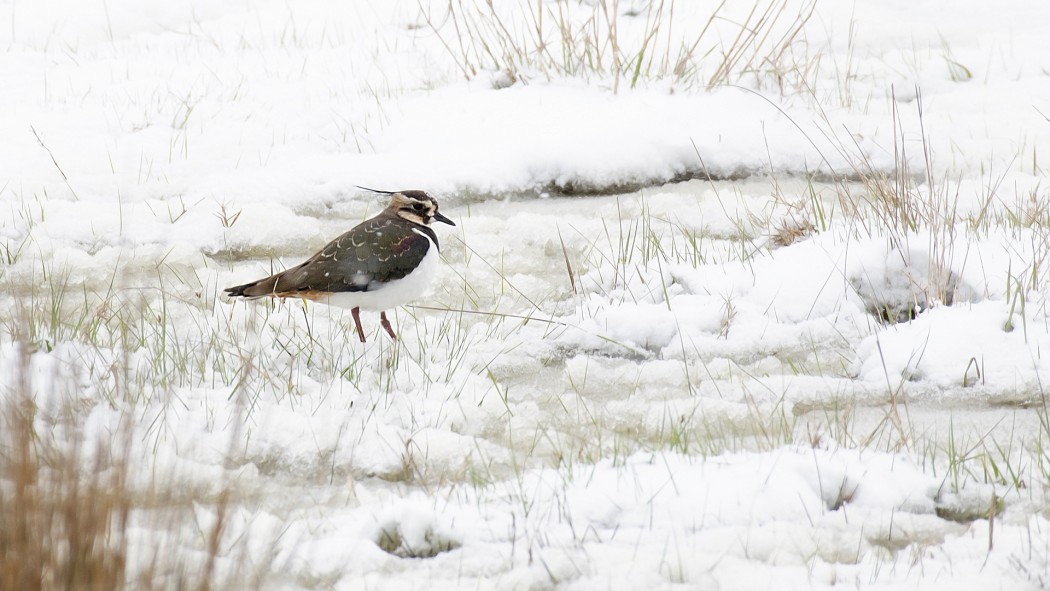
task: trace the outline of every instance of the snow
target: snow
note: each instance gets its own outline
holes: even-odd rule
[[[1044,385],[1049,379],[1047,163],[1050,141],[1050,8],[1040,3],[820,3],[795,44],[712,87],[706,86],[752,5],[731,3],[702,42],[696,71],[679,78],[668,61],[708,21],[713,5],[676,5],[672,26],[653,37],[652,67],[634,83],[603,54],[594,68],[564,72],[542,55],[487,57],[474,38],[457,44],[444,2],[108,2],[95,5],[57,1],[1,4],[0,60],[0,401],[7,407],[31,398],[38,441],[80,453],[85,467],[112,461],[95,442],[130,441],[128,485],[138,498],[169,498],[171,507],[140,506],[131,516],[129,569],[145,573],[159,554],[192,573],[208,554],[207,531],[223,525],[217,570],[231,581],[251,574],[273,589],[672,589],[1041,588],[1049,579]],[[362,315],[369,343],[358,344],[349,312],[312,303],[230,302],[220,290],[296,264],[386,203],[358,186],[430,191],[457,227],[437,227],[443,258],[429,295],[389,314],[401,341],[390,342],[372,312]],[[646,2],[621,2],[617,23],[623,47],[640,47],[650,24]],[[605,26],[599,3],[545,2],[551,36],[561,9],[572,26]],[[529,2],[496,3],[514,38],[530,40]],[[460,5],[463,26],[480,26],[487,4]],[[900,199],[900,208],[864,209],[879,190]]]

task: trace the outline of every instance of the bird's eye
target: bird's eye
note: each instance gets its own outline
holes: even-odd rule
[[[422,211],[424,207],[422,204],[418,203],[417,203],[413,205],[413,209],[416,211]]]

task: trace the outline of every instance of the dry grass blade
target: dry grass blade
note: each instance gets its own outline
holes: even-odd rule
[[[558,231],[558,236],[570,283],[571,288],[574,295],[578,295],[578,292],[575,277],[565,244],[559,226]]]
[[[59,164],[51,149],[46,145],[34,126],[29,126],[36,139],[41,146],[48,154],[53,164],[60,174],[66,186],[72,194],[75,200],[79,201],[79,197],[71,185],[68,177]]]

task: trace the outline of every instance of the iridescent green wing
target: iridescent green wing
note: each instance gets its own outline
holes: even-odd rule
[[[414,231],[415,227],[432,234],[430,228],[420,227],[397,218],[381,217],[366,221],[335,239],[308,261],[283,273],[275,285],[276,293],[301,292],[353,292],[374,290],[391,281],[403,278],[420,264],[432,245],[426,236]]]

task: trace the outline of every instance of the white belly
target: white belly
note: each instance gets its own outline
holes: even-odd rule
[[[411,302],[426,292],[437,270],[440,257],[437,246],[431,241],[430,247],[420,265],[405,277],[388,283],[374,290],[359,292],[346,292],[336,293],[317,301],[344,308],[358,308],[368,311],[384,311]]]

